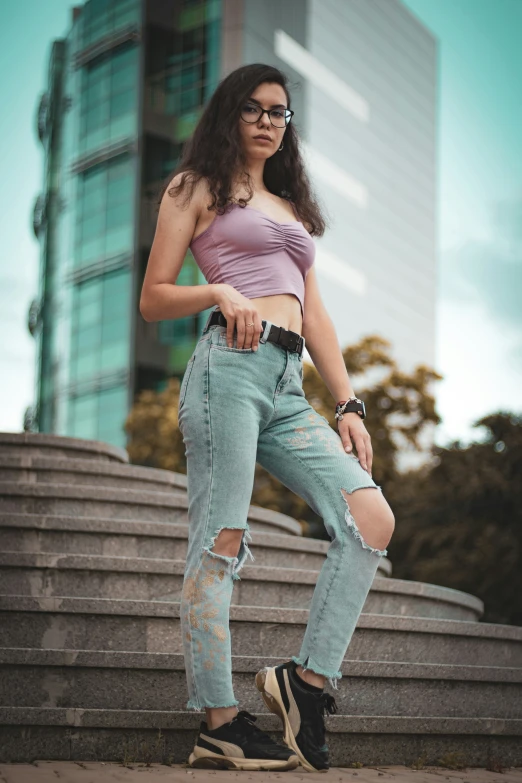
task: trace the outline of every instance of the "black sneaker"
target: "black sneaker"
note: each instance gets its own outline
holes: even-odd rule
[[[303,767],[309,771],[327,771],[330,765],[324,720],[324,715],[326,711],[332,714],[337,712],[337,706],[334,697],[324,691],[312,692],[301,685],[303,681],[297,672],[297,664],[292,660],[274,667],[266,667],[257,673],[255,680],[257,687],[270,711],[276,714],[282,719],[284,727],[284,740],[287,746],[296,752]]]
[[[255,726],[257,717],[242,709],[233,720],[213,730],[209,730],[206,720],[201,722],[200,729],[194,749],[189,758],[189,766],[199,768],[216,769],[269,770],[288,770],[296,768],[300,763],[296,754],[286,746],[277,744],[269,735]]]

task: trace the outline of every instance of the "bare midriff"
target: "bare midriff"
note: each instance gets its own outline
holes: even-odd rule
[[[266,320],[271,322],[286,329],[302,334],[302,319],[300,301],[292,294],[275,294],[275,295],[253,298],[251,300],[256,306],[262,320]]]

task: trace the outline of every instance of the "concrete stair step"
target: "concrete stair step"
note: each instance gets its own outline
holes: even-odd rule
[[[168,491],[172,489],[187,491],[187,479],[186,475],[171,471],[106,461],[102,459],[43,456],[0,454],[0,473],[3,482],[14,482],[44,484],[89,485],[122,488]]]
[[[0,701],[0,705],[32,708],[53,707],[80,709],[153,710],[184,710],[188,699],[183,656],[175,654],[72,650],[16,649],[0,649]],[[522,719],[522,669],[518,668],[362,661],[346,659],[341,666],[343,677],[337,689],[327,688],[335,697],[338,714],[373,716],[414,716]],[[254,683],[255,674],[264,666],[276,666],[289,658],[246,656],[232,656],[232,666],[234,690],[241,709],[269,713]]]
[[[188,536],[186,475],[128,465],[128,452],[100,442],[37,434],[0,433],[0,604],[0,762],[36,759],[128,760],[184,763],[191,752],[203,713],[184,711],[187,696],[179,617],[179,596]],[[334,693],[340,713],[325,718],[332,765],[412,763],[424,755],[429,765],[447,753],[460,752],[468,765],[485,765],[495,755],[506,765],[522,764],[522,628],[476,622],[484,607],[476,597],[437,586],[384,578],[392,573],[390,561],[381,557],[378,572],[341,668],[344,676]],[[235,586],[230,614],[234,686],[242,708],[259,715],[258,725],[282,740],[280,720],[268,712],[252,680],[257,669],[298,653],[309,616],[307,608],[330,542],[305,538],[296,519],[250,505],[249,518],[255,563],[248,562]]]
[[[2,552],[0,556],[0,593],[5,595],[54,596],[143,600],[180,601],[185,563],[181,560],[45,553]],[[363,609],[366,613],[430,617],[460,620],[478,620],[483,612],[483,603],[475,597],[460,591],[429,584],[376,577]],[[319,572],[307,569],[261,566],[256,563],[245,565],[241,573],[241,579],[234,582],[232,603],[236,605],[309,608]]]
[[[106,555],[110,556],[184,559],[187,551],[188,527],[186,523],[158,522],[97,517],[77,517],[69,515],[26,514],[12,513],[0,513],[0,551],[12,551],[42,553],[53,552],[83,555]],[[330,542],[303,537],[290,536],[286,533],[272,532],[278,528],[270,526],[269,531],[253,529],[251,548],[255,547],[256,561],[263,565],[288,565],[290,556],[297,567],[309,568],[317,570],[321,567]],[[258,507],[252,506],[252,511],[256,518],[256,526],[264,523],[265,519],[257,518]],[[383,558],[387,573],[391,572],[391,563],[387,558]]]
[[[23,707],[2,707],[0,711],[0,763],[40,759],[92,761],[96,760],[176,764],[185,763],[192,749],[204,714],[184,711],[75,709],[58,707],[35,708]],[[492,758],[500,758],[504,766],[519,766],[522,761],[522,721],[505,719],[402,716],[328,715],[325,720],[332,767],[361,763],[365,765],[412,764],[423,756],[427,765],[436,764],[441,756],[458,753],[468,766],[486,766]],[[282,742],[281,722],[275,715],[256,712],[257,726]]]
[[[187,524],[82,517],[10,513],[0,513],[0,551],[44,553],[84,554],[129,557],[185,559],[187,550],[188,528]],[[258,527],[266,524],[267,517],[258,515],[260,508],[252,505],[251,509],[254,520],[250,519],[252,535],[251,547],[257,564],[265,566],[289,566],[319,571],[322,565],[330,542],[311,538],[290,536],[286,533],[268,532]],[[381,558],[378,568],[380,576],[391,576],[392,565],[388,558]]]
[[[3,629],[0,646],[45,649],[122,650],[129,651],[182,653],[178,603],[174,602],[54,597],[0,596],[0,624]],[[357,660],[415,662],[504,667],[514,668],[522,666],[522,627],[441,619],[396,616],[362,613],[349,646],[349,658]],[[230,609],[230,627],[234,655],[245,655],[256,649],[260,656],[272,655],[282,657],[297,653],[300,648],[309,613],[304,609],[232,605]]]
[[[112,445],[106,442],[39,433],[22,433],[0,432],[0,449],[3,456],[28,458],[44,456],[62,458],[101,460],[105,462],[128,463],[129,459],[128,452],[124,449]]]
[[[0,484],[0,514],[4,515],[9,513],[51,515],[70,515],[80,517],[100,517],[152,522],[186,522],[188,502],[186,492],[170,490],[164,492],[84,485],[75,485],[17,482],[2,482]],[[256,528],[288,533],[298,536],[302,534],[301,527],[297,521],[287,515],[250,505],[248,519]]]

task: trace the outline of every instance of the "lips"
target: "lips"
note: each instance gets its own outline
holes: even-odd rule
[[[271,141],[271,138],[265,135],[262,134],[255,137],[253,138],[258,139],[260,139],[258,138],[264,139],[268,141]]]

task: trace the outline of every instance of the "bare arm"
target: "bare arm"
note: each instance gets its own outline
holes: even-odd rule
[[[204,204],[208,201],[205,181],[200,179],[189,205],[182,209],[181,204],[186,196],[182,194],[177,200],[165,193],[161,202],[155,234],[143,283],[140,301],[140,312],[144,319],[150,322],[168,319],[179,319],[202,311],[216,304],[219,285],[177,286],[176,282],[181,269],[200,214]],[[180,181],[182,175],[178,174],[170,183],[169,188]]]
[[[318,287],[316,274],[315,265],[310,268],[306,278],[305,297],[305,314],[302,327],[307,349],[311,356],[314,364],[336,402],[355,395],[345,365],[334,325],[322,301]]]
[[[306,345],[315,366],[336,402],[355,396],[346,368],[334,325],[322,301],[318,287],[315,266],[312,266],[307,274],[305,288],[305,313],[302,330]],[[344,413],[343,420],[337,423],[338,431],[345,450],[351,452],[353,438],[362,467],[371,474],[373,455],[371,439],[359,414],[355,412]]]

